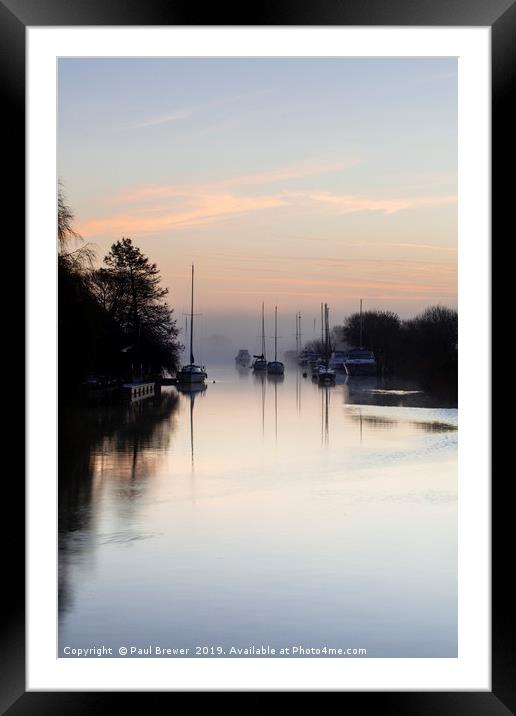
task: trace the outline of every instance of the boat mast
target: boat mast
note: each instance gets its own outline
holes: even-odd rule
[[[277,306],[275,306],[275,352],[275,356],[274,360],[277,361]]]
[[[192,262],[191,281],[191,309],[190,332],[190,364],[192,365],[194,364],[193,347],[193,311],[194,289],[194,265]]]
[[[330,348],[329,325],[329,308],[326,303],[324,307],[325,311],[325,345],[327,357],[330,357],[331,352]]]
[[[360,299],[360,342],[359,340],[360,346],[358,347],[362,348],[362,341],[363,325],[362,306],[362,299]]]
[[[264,302],[262,302],[262,358],[265,359],[265,336],[264,317]]]

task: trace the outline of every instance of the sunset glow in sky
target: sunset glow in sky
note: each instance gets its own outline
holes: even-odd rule
[[[405,318],[434,303],[457,306],[457,60],[453,59],[170,59],[60,59],[59,66],[58,172],[76,219],[76,228],[96,250],[99,262],[115,240],[128,235],[160,268],[181,326],[188,301],[190,263],[196,262],[197,305],[206,353],[258,346],[258,316],[262,300],[271,316],[277,303],[283,350],[294,346],[295,312],[302,311],[306,339],[311,338],[321,301],[329,302],[332,324],[342,322],[363,297],[364,307],[396,311]]]

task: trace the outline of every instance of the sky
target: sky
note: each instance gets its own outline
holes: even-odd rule
[[[261,302],[265,302],[268,341],[272,344],[274,306],[278,305],[279,351],[295,347],[295,313],[301,311],[304,341],[320,334],[320,302],[329,303],[331,325],[340,324],[363,303],[365,309],[391,310],[410,318],[432,303],[457,306],[457,62],[455,58],[313,58],[71,59],[58,60],[58,173],[79,232],[95,250],[99,265],[113,242],[127,235],[158,265],[180,328],[184,328],[184,313],[189,310],[190,265],[196,263],[196,352],[205,360],[233,357],[239,348],[258,351]]]

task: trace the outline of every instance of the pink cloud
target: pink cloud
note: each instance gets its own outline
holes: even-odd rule
[[[211,193],[222,190],[228,187],[253,186],[280,182],[293,179],[319,175],[343,170],[357,164],[359,160],[352,159],[344,161],[329,163],[304,162],[271,170],[271,171],[226,178],[211,182],[205,183],[177,185],[146,185],[134,188],[115,197],[115,201],[123,203],[143,201],[154,198],[193,196],[205,193]]]
[[[231,186],[265,184],[310,176],[320,175],[326,173],[336,172],[348,168],[357,164],[359,160],[351,159],[352,160],[338,162],[329,164],[311,164],[307,163],[281,168],[267,172],[245,175],[231,179],[224,180],[220,183],[225,186]]]
[[[309,176],[341,171],[357,163],[354,159],[331,163],[305,162],[264,172],[223,179],[210,184],[162,185],[150,185],[137,187],[113,198],[116,204],[132,204],[135,208],[131,211],[120,211],[110,216],[85,219],[78,227],[79,232],[86,237],[101,235],[139,235],[211,223],[229,217],[267,209],[289,206],[295,211],[319,211],[321,207],[339,214],[374,211],[392,214],[402,210],[441,205],[455,204],[457,199],[455,195],[391,198],[339,194],[315,191],[285,191],[259,196],[244,196],[233,192],[232,188],[266,185]]]
[[[344,290],[361,288],[373,290],[384,289],[394,289],[400,292],[414,292],[441,293],[448,288],[453,292],[453,287],[442,284],[424,283],[404,280],[376,280],[367,278],[341,281],[325,279],[291,278],[286,277],[278,278],[261,277],[257,276],[252,281],[257,284],[257,290],[264,292],[263,284],[278,284],[279,288],[269,293],[291,293],[287,286],[308,287],[320,287],[323,291],[330,292],[334,289],[338,289],[339,295]],[[228,281],[228,277],[224,277],[224,282]],[[241,293],[237,288],[234,293]],[[242,292],[247,293],[249,287]],[[356,291],[352,291],[352,295],[356,295]],[[250,283],[248,278],[245,283]],[[321,290],[316,293],[320,294]]]
[[[228,216],[241,214],[259,210],[275,208],[287,204],[283,199],[271,196],[244,197],[227,194],[218,194],[214,195],[203,195],[195,202],[188,202],[191,206],[185,209],[153,216],[149,211],[129,213],[122,213],[103,218],[86,220],[79,224],[78,230],[85,238],[101,234],[120,235],[128,234],[133,235],[143,234],[181,227],[198,225],[218,220]]]
[[[394,198],[380,198],[356,195],[342,195],[323,192],[285,192],[285,196],[297,200],[311,201],[317,203],[321,203],[333,208],[339,213],[349,213],[373,211],[380,211],[386,214],[392,214],[402,210],[432,206],[457,204],[457,195],[429,196]]]

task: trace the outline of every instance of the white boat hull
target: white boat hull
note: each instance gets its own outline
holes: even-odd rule
[[[179,384],[188,385],[197,384],[201,384],[205,382],[207,375],[205,371],[201,367],[194,365],[190,366],[185,366],[177,373],[176,377]]]
[[[178,374],[177,379],[179,383],[184,384],[195,384],[204,383],[207,378],[203,375],[182,375]]]

